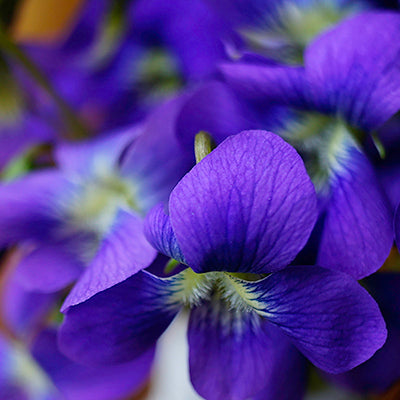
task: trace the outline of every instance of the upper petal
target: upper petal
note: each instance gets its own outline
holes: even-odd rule
[[[400,79],[400,14],[393,12],[366,12],[345,21],[335,28],[317,38],[308,48],[305,55],[305,66],[308,76],[308,80],[319,98],[314,100],[315,104],[330,110],[336,110],[345,115],[347,120],[355,125],[368,130],[375,129],[400,109],[400,89],[397,83]]]
[[[191,170],[179,183],[172,192],[170,199],[170,213],[171,223],[180,247],[189,266],[197,272],[217,270],[263,273],[281,269],[290,263],[306,242],[316,220],[316,198],[313,186],[305,170],[302,160],[293,148],[277,136],[266,131],[246,131],[229,138]]]
[[[317,37],[306,49],[304,67],[276,67],[242,64],[222,65],[222,71],[225,77],[234,87],[250,97],[306,109],[310,109],[330,114],[341,114],[349,123],[367,130],[375,129],[400,109],[400,89],[397,83],[400,79],[400,14],[392,12],[366,12],[352,18],[347,19],[333,29]]]

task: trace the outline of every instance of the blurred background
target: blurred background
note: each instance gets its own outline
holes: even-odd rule
[[[6,182],[30,170],[53,165],[52,147],[61,141],[79,141],[141,122],[152,109],[186,86],[194,84],[212,73],[210,65],[219,57],[220,48],[203,33],[197,35],[194,42],[188,34],[186,42],[179,40],[199,23],[209,33],[216,30],[215,18],[202,2],[193,0],[196,7],[186,7],[192,0],[177,0],[175,8],[161,1],[130,0],[0,0],[0,179]],[[20,256],[21,249],[9,248],[0,252],[0,400],[60,398],[91,400],[98,400],[97,395],[78,395],[83,387],[96,386],[108,376],[71,375],[81,386],[77,389],[66,377],[73,369],[65,360],[50,366],[37,357],[32,350],[33,333],[42,322],[61,318],[49,305],[47,296],[18,294],[15,298],[9,295],[12,272]],[[107,395],[109,399],[164,400],[195,400],[200,398],[191,387],[188,371],[186,333],[187,315],[183,312],[168,330],[159,343],[155,363],[150,377],[131,392],[125,388],[122,396]],[[400,384],[379,395],[367,397],[335,387],[310,367],[308,400],[400,400]],[[29,315],[35,309],[35,322]],[[57,397],[58,389],[65,393]],[[18,375],[12,372],[18,367]]]

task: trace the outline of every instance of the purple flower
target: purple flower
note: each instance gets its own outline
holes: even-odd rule
[[[274,128],[276,132],[290,142],[301,154],[316,188],[320,203],[320,220],[322,227],[317,263],[330,268],[334,268],[360,278],[375,272],[387,258],[393,242],[392,211],[371,163],[365,154],[362,146],[367,136],[377,129],[400,109],[400,92],[397,83],[400,78],[398,59],[400,47],[392,41],[400,36],[400,17],[398,13],[382,12],[368,12],[346,20],[335,28],[321,35],[306,48],[303,67],[284,67],[245,63],[226,65],[222,68],[226,79],[245,97],[254,101],[259,105],[281,107],[283,115]]]
[[[156,111],[141,128],[134,128],[90,142],[59,146],[55,154],[59,168],[33,172],[20,179],[4,185],[0,188],[0,219],[3,229],[0,235],[0,247],[18,243],[31,245],[32,250],[17,266],[18,281],[28,290],[49,293],[56,292],[80,278],[68,301],[76,302],[125,279],[137,271],[150,265],[157,254],[143,235],[143,218],[147,210],[160,201],[165,201],[173,187],[191,164],[191,157],[182,152],[174,136],[175,132],[168,127],[180,100],[176,99],[165,104]],[[117,263],[114,270],[103,268],[103,260]],[[126,249],[123,257],[114,260],[114,253]],[[131,259],[135,259],[135,267],[131,263]]]
[[[191,381],[199,394],[210,400],[225,398],[238,400],[271,393],[275,368],[284,359],[288,366],[299,356],[289,350],[290,345],[285,336],[316,365],[327,371],[335,373],[346,371],[369,358],[384,343],[386,336],[385,324],[376,303],[362,287],[348,275],[318,267],[287,267],[306,242],[317,218],[316,198],[313,186],[296,151],[276,135],[263,131],[246,131],[229,138],[195,166],[178,184],[170,195],[168,216],[161,205],[155,207],[146,218],[146,236],[159,251],[188,266],[184,271],[169,278],[160,278],[142,270],[125,281],[92,297],[87,301],[67,309],[65,321],[61,328],[59,342],[63,351],[72,358],[87,363],[118,363],[137,357],[153,345],[182,307],[191,309],[188,332]],[[301,372],[295,379],[301,388]]]

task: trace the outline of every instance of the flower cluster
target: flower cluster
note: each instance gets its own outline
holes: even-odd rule
[[[171,400],[176,395],[151,396],[159,339],[179,315],[187,319],[188,364],[191,384],[197,395],[206,400],[280,400],[325,399],[324,394],[339,396],[337,390],[364,396],[388,394],[400,399],[400,177],[400,5],[397,1],[359,0],[148,0],[122,1],[85,0],[62,38],[43,42],[13,37],[12,21],[0,26],[0,72],[2,79],[0,107],[0,400],[116,400],[121,398]],[[174,354],[170,354],[169,367],[175,369]]]

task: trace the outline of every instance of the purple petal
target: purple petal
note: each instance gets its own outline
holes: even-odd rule
[[[143,223],[141,218],[136,215],[123,211],[119,211],[114,225],[109,233],[104,240],[98,252],[93,260],[71,291],[63,305],[62,310],[80,303],[88,299],[97,293],[107,289],[125,280],[134,274],[150,265],[156,256],[156,252],[147,241],[143,232]]]
[[[399,286],[400,288],[400,274],[396,273],[377,273],[364,280],[365,285],[378,303],[387,324],[388,332],[388,337],[386,342],[382,348],[378,350],[374,356],[369,360],[361,365],[344,374],[334,375],[328,375],[329,379],[335,382],[350,388],[355,391],[363,393],[382,393],[387,390],[400,379],[400,323],[399,319],[400,299]]]
[[[363,153],[351,143],[344,143],[344,147],[336,157],[337,161],[330,178],[331,196],[327,205],[323,231],[318,256],[318,264],[347,273],[358,279],[362,278],[374,272],[381,267],[389,254],[393,243],[392,216],[390,206],[369,162]]]
[[[396,82],[400,81],[400,70],[398,62],[400,51],[400,14],[393,12],[365,12],[353,18],[346,20],[334,29],[318,37],[308,48],[305,55],[305,62],[308,78],[318,96],[315,102],[321,107],[334,111],[338,111],[345,115],[348,121],[355,125],[369,130],[375,128],[383,123],[400,109],[400,89]]]
[[[19,282],[16,278],[15,274],[12,274],[4,283],[2,291],[1,313],[3,321],[9,330],[19,337],[28,337],[39,329],[47,319],[57,300],[58,293],[42,293],[27,291]]]
[[[133,181],[137,190],[136,199],[141,210],[147,211],[160,202],[166,202],[171,191],[176,184],[192,165],[193,161],[192,152],[185,152],[176,137],[175,126],[177,115],[185,98],[182,96],[167,102],[155,110],[144,123],[143,132],[126,153],[121,167],[122,174]]]
[[[198,164],[181,180],[172,193],[170,199],[170,213],[172,226],[187,263],[197,272],[214,271],[219,270],[263,273],[281,269],[290,263],[306,242],[316,220],[316,198],[313,186],[305,170],[302,160],[293,148],[277,136],[266,131],[247,131],[227,139]]]
[[[60,226],[60,222],[58,214],[60,207],[59,194],[63,192],[67,183],[57,171],[53,170],[32,173],[22,178],[0,186],[0,247],[5,245],[12,244],[18,241],[26,239],[32,239],[45,240],[52,237],[54,230]]]
[[[307,383],[307,372],[308,366],[306,360],[296,348],[290,342],[286,336],[281,333],[279,340],[275,340],[275,352],[276,356],[273,365],[271,365],[272,371],[270,378],[264,389],[255,396],[253,400],[303,400],[305,394]]]
[[[193,0],[189,2],[182,0],[176,0],[172,2],[166,2],[162,0],[141,0],[136,2],[132,10],[134,18],[133,22],[140,30],[149,31],[151,36],[157,35],[161,37],[168,49],[177,59],[184,75],[189,79],[198,80],[209,76],[214,70],[217,62],[225,56],[224,48],[220,38],[224,31],[224,26],[222,22],[203,0]]]
[[[258,126],[254,121],[252,124],[252,117],[251,110],[247,108],[229,88],[228,86],[218,82],[210,82],[202,86],[193,93],[186,101],[177,119],[176,128],[178,137],[186,148],[192,148],[195,135],[201,131],[207,131],[217,143],[221,142],[227,137],[249,128]]]
[[[99,293],[85,302],[67,309],[64,322],[60,329],[59,344],[62,352],[73,360],[90,365],[119,363],[126,362],[138,357],[154,346],[159,336],[163,333],[179,310],[179,305],[169,304],[171,293],[168,281],[156,277],[145,272],[138,272],[137,274],[123,282]]]
[[[250,97],[306,109],[313,109],[322,112],[342,115],[347,121],[360,128],[371,130],[382,124],[400,109],[400,90],[397,83],[400,79],[400,69],[397,62],[400,49],[400,14],[392,12],[366,12],[355,17],[347,19],[335,28],[317,37],[306,50],[304,68],[292,67],[271,67],[241,64],[223,65],[222,70],[225,77],[236,89]]]
[[[400,249],[400,205],[399,205],[396,210],[395,214],[394,227],[395,233],[395,237],[396,243],[399,249]]]
[[[378,167],[378,176],[384,188],[389,200],[393,210],[395,210],[400,200],[400,164],[395,163],[397,164],[393,165],[386,165]]]
[[[17,281],[29,291],[35,291],[43,293],[52,293],[64,288],[77,279],[83,270],[83,264],[77,259],[61,245],[44,245],[38,247],[21,260],[15,272]]]
[[[153,208],[146,216],[144,228],[146,237],[155,249],[164,254],[182,263],[186,263],[184,257],[180,249],[175,235],[170,222],[170,217],[166,214],[164,205],[161,203]]]
[[[304,68],[296,67],[285,67],[272,65],[262,65],[251,63],[239,63],[223,64],[219,67],[225,80],[242,96],[250,100],[255,100],[267,102],[274,102],[281,105],[287,105],[306,109],[308,105],[307,86],[305,82],[305,73]]]
[[[388,337],[384,346],[369,360],[357,367],[343,374],[325,375],[328,379],[336,384],[339,384],[353,391],[366,394],[373,393],[383,393],[396,383],[400,378],[400,330],[396,329],[391,329],[388,325]]]
[[[102,170],[107,171],[112,170],[118,167],[118,163],[125,148],[137,137],[139,130],[135,125],[127,130],[110,134],[108,136],[80,143],[64,143],[56,148],[55,157],[60,168],[66,173],[72,175],[77,175],[81,177]]]
[[[248,295],[248,303],[269,321],[280,327],[293,341],[300,351],[318,367],[330,373],[338,373],[346,371],[360,364],[370,358],[384,343],[386,339],[386,332],[385,323],[377,305],[367,291],[348,275],[317,267],[289,267],[283,271],[279,271],[262,280],[254,282],[248,282],[236,280],[233,284],[239,284]]]
[[[33,356],[50,377],[55,385],[67,399],[73,400],[78,399],[87,399],[106,400],[126,397],[141,388],[145,383],[149,376],[154,354],[154,349],[150,349],[134,361],[113,366],[90,367],[75,363],[59,352],[57,345],[56,331],[50,329],[40,333],[33,344],[32,349]]]
[[[188,334],[190,373],[193,386],[200,395],[208,400],[219,400],[225,398],[239,400],[244,400],[260,391],[269,380],[274,359],[275,343],[269,329],[268,323],[254,312],[238,312],[231,310],[219,299],[214,299],[212,302],[207,302],[191,311]]]

